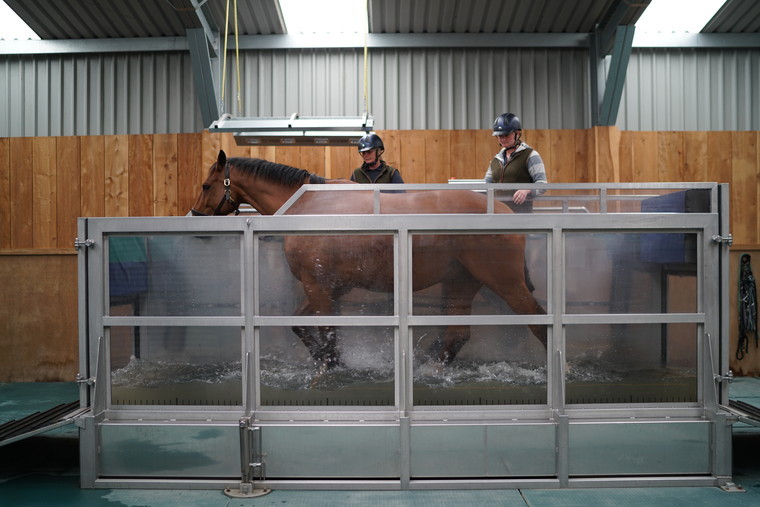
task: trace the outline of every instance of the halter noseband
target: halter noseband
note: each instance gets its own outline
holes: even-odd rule
[[[230,173],[229,164],[225,163],[224,171],[225,171],[223,183],[224,187],[224,193],[219,203],[211,215],[216,215],[220,214],[221,208],[227,201],[235,207],[235,215],[238,215],[240,212],[236,205],[235,201],[231,198],[230,179]],[[193,216],[210,216],[210,215],[191,208],[191,212]]]

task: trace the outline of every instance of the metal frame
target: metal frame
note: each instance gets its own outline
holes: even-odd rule
[[[172,431],[191,432],[198,427],[211,427],[236,438],[243,417],[263,433],[263,443],[307,430],[326,435],[327,445],[364,441],[377,430],[398,447],[397,461],[390,463],[391,477],[258,479],[257,486],[286,489],[417,489],[538,487],[547,488],[677,485],[720,486],[731,478],[730,418],[718,405],[726,398],[725,383],[718,392],[716,377],[727,371],[726,294],[727,253],[727,245],[711,238],[726,234],[727,189],[715,184],[565,184],[541,186],[550,190],[593,191],[586,195],[567,195],[567,199],[597,201],[602,213],[536,213],[528,215],[381,215],[377,203],[374,215],[330,216],[257,216],[186,218],[79,218],[79,236],[92,242],[80,251],[80,336],[81,378],[95,381],[82,383],[82,402],[92,408],[82,419],[82,487],[222,488],[239,485],[238,477],[202,478],[100,477],[100,463],[110,441],[102,439],[102,429],[144,426],[161,435]],[[411,314],[411,237],[418,233],[491,233],[500,231],[547,234],[549,299],[546,315],[523,316],[513,315],[421,316]],[[240,235],[243,315],[228,317],[119,317],[105,315],[107,296],[104,236],[110,233]],[[258,314],[260,291],[258,284],[259,236],[283,234],[389,234],[394,236],[395,304],[393,316],[267,316]],[[259,329],[269,326],[295,325],[377,326],[394,327],[396,361],[394,407],[270,407],[261,405],[258,380]],[[411,329],[425,325],[521,325],[546,324],[550,329],[547,356],[547,404],[512,406],[417,406],[413,405]],[[593,231],[616,232],[695,232],[698,238],[697,309],[696,313],[630,314],[566,314],[564,296],[565,233]],[[110,405],[108,329],[116,325],[165,326],[227,326],[242,329],[243,405],[232,407],[142,406],[128,407]],[[565,325],[577,324],[688,323],[697,325],[698,403],[566,405],[565,400]],[[552,473],[533,477],[450,477],[446,480],[414,476],[422,455],[419,436],[441,433],[455,437],[482,435],[540,434],[553,427],[555,456]],[[683,427],[697,436],[697,455],[709,454],[709,469],[696,473],[616,473],[613,462],[609,474],[584,477],[570,452],[589,428],[613,437],[620,428],[633,429],[655,439],[663,427],[669,431]],[[712,213],[608,213],[610,201],[646,198],[655,189],[710,189]],[[405,189],[468,189],[485,192],[492,201],[496,190],[516,188],[509,185],[405,185]],[[381,185],[355,187],[339,186],[304,186],[294,198],[304,192],[374,190],[377,199],[381,190],[399,186]],[[694,443],[672,442],[690,452]],[[619,196],[613,190],[640,191]],[[667,461],[670,450],[658,449]],[[235,468],[239,468],[239,457],[232,456]],[[278,450],[268,450],[271,460]],[[542,199],[557,200],[556,194]]]

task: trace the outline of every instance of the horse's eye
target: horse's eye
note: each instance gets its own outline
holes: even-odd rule
[[[210,185],[206,184],[203,184],[202,187],[203,191],[206,191],[210,189]]]

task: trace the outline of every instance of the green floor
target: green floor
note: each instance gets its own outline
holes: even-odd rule
[[[236,506],[240,505],[315,506],[335,507],[340,505],[373,506],[576,506],[646,506],[659,505],[691,507],[704,506],[760,506],[760,428],[737,423],[733,430],[734,482],[744,489],[745,493],[727,493],[718,488],[688,488],[682,487],[555,490],[466,490],[444,491],[275,491],[256,499],[229,499],[221,491],[171,490],[84,490],[79,488],[78,439],[76,427],[72,425],[0,447],[0,506],[47,506],[70,505],[103,506]],[[0,424],[77,398],[77,387],[70,383],[0,383]],[[760,407],[760,379],[739,378],[731,385],[731,397]]]

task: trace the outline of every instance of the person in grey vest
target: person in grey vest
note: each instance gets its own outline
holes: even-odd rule
[[[355,169],[350,178],[351,181],[362,183],[404,183],[399,170],[386,164],[382,157],[384,150],[384,145],[380,137],[376,133],[371,133],[361,138],[358,145],[358,151],[364,162],[361,167]]]
[[[502,149],[494,156],[484,177],[485,183],[547,183],[545,167],[539,153],[521,140],[522,131],[521,122],[515,114],[505,113],[495,118],[492,135],[496,137]],[[511,202],[506,202],[515,212],[528,213],[533,210],[532,199],[544,191],[515,190]]]

